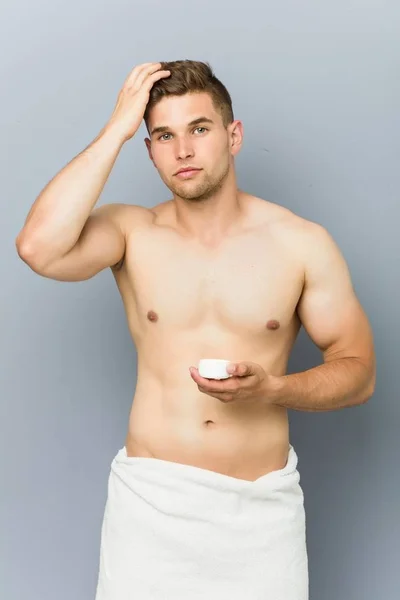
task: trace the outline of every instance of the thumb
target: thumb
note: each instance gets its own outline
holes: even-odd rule
[[[237,376],[247,376],[255,374],[255,364],[248,362],[241,362],[239,363],[231,363],[227,368],[228,373]]]

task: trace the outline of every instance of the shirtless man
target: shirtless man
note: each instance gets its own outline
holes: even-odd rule
[[[371,327],[353,289],[347,264],[331,236],[321,225],[303,219],[287,209],[237,189],[234,160],[243,142],[243,124],[234,118],[229,94],[207,65],[189,60],[167,63],[147,63],[134,68],[124,84],[111,117],[96,139],[49,182],[36,200],[16,241],[19,256],[38,274],[59,281],[82,281],[110,266],[122,298],[138,358],[137,382],[125,444],[114,460],[109,494],[102,535],[102,553],[97,599],[126,600],[135,590],[140,598],[264,598],[304,600],[307,594],[304,518],[294,448],[290,445],[287,409],[324,412],[365,403],[374,392],[375,360]],[[203,547],[203,555],[194,557],[198,574],[184,572],[191,538],[198,553],[200,542],[193,530],[179,529],[186,549],[181,556],[169,538],[146,539],[143,523],[156,523],[163,509],[148,516],[143,504],[135,504],[136,523],[127,507],[142,494],[135,486],[154,469],[155,475],[148,488],[163,480],[164,470],[178,479],[169,491],[177,490],[180,476],[186,485],[204,475],[201,506],[219,506],[215,499],[218,475],[227,487],[226,503],[234,488],[272,482],[276,494],[278,475],[294,476],[298,530],[288,528],[284,510],[270,517],[283,535],[269,539],[265,529],[261,544],[254,527],[254,553],[249,565],[236,557],[237,546],[229,557],[217,548],[225,533],[219,531],[212,546],[219,576],[211,575],[203,561],[211,549]],[[174,198],[148,209],[142,199],[135,190],[135,205],[109,204],[94,208],[123,144],[135,135],[144,117],[149,136],[145,141],[149,156]],[[301,324],[323,354],[323,364],[302,373],[286,375],[288,360]],[[196,368],[201,358],[219,358],[231,361],[230,377],[222,380],[204,379]],[[176,553],[167,570],[161,558],[163,542]],[[301,538],[297,560],[287,558],[295,537]],[[243,514],[253,515],[258,509],[241,497]],[[113,487],[123,476],[127,485],[113,495]],[[185,512],[182,494],[173,501]],[[249,529],[235,530],[241,541]],[[159,501],[161,492],[154,488],[154,502]],[[202,545],[210,532],[200,532]],[[121,526],[119,537],[109,532]],[[140,539],[140,552],[132,541]],[[129,486],[131,495],[121,500]],[[162,520],[155,532],[164,530]],[[229,562],[231,572],[223,574]],[[286,501],[282,491],[282,508]]]

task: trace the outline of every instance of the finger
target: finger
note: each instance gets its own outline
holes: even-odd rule
[[[253,372],[250,365],[241,363],[243,364],[239,364],[237,368],[237,375],[240,376],[247,376],[252,374]]]
[[[134,89],[138,92],[140,91],[138,90],[145,90],[147,94],[148,93],[149,93],[154,84],[159,80],[166,77],[169,77],[171,73],[170,72],[165,70],[163,71],[160,70],[156,72],[152,74],[151,74],[145,78],[141,86],[141,87],[136,89],[136,85]]]
[[[199,387],[199,391],[204,394],[217,399],[223,402],[228,402],[234,399],[235,398],[234,393],[230,391],[224,392],[213,392],[209,390],[204,390]]]
[[[192,376],[201,391],[217,393],[231,393],[238,389],[238,385],[237,381],[227,380],[206,379],[198,375],[196,376]]]
[[[219,384],[221,383],[217,380],[209,380],[207,384],[208,385],[206,385],[199,383],[197,384],[199,388],[202,391],[217,393],[223,394],[228,393],[232,393],[238,389],[238,387],[229,387]]]
[[[197,368],[191,366],[190,371],[192,377],[196,383],[205,387],[209,387],[210,383],[214,383],[218,381],[220,381],[219,380],[207,378],[202,377],[199,373]]]
[[[139,89],[142,84],[143,79],[147,76],[149,72],[153,72],[159,70],[161,66],[161,63],[145,63],[134,68],[132,72],[127,81],[126,86],[131,89]]]
[[[240,377],[246,376],[254,374],[254,370],[253,370],[251,365],[247,363],[240,363],[236,364],[228,365],[227,371],[230,373]]]
[[[160,70],[161,64],[159,63],[155,63],[140,72],[137,77],[133,87],[137,90],[141,88],[145,82],[150,81],[153,75],[157,75],[162,71]]]
[[[161,70],[157,72],[156,72],[148,77],[147,80],[145,80],[144,84],[149,84],[149,88],[151,88],[154,84],[154,83],[162,78],[165,78],[170,76],[171,75],[171,71],[167,70]]]
[[[140,72],[144,69],[156,63],[154,63],[148,62],[150,63],[144,63],[140,65],[135,66],[129,74],[125,81],[125,86],[129,87],[133,84],[137,77]]]

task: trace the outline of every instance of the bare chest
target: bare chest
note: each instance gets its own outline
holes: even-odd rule
[[[303,272],[295,253],[290,251],[286,246],[262,235],[248,234],[230,239],[218,247],[205,249],[198,244],[179,239],[167,232],[155,229],[152,233],[141,231],[132,238],[127,249],[125,273],[117,281],[126,305],[134,303],[134,316],[139,326],[157,322],[162,327],[191,330],[209,325],[244,335],[250,335],[269,330],[273,331],[290,326],[303,287]]]

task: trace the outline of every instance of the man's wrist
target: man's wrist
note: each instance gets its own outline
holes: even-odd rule
[[[267,380],[266,391],[265,396],[268,403],[273,404],[279,405],[281,400],[284,398],[287,392],[287,379],[282,376],[275,376],[269,375]]]

